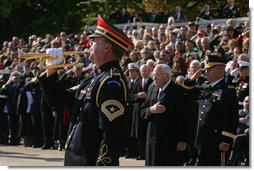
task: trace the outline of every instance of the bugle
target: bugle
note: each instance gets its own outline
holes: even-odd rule
[[[18,51],[18,63],[21,64],[29,60],[36,59],[40,59],[40,68],[44,69],[47,68],[62,68],[76,65],[79,61],[80,59],[79,52],[73,51],[69,51],[63,52],[63,56],[75,55],[75,61],[71,63],[69,63],[67,62],[65,56],[64,59],[64,60],[62,64],[56,65],[48,66],[45,64],[47,59],[55,59],[48,54],[44,53],[26,53],[22,51]]]

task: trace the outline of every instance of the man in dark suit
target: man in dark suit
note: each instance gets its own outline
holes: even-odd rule
[[[57,68],[47,68],[47,78],[40,78],[40,82],[49,104],[56,109],[63,109],[75,107],[78,113],[77,120],[70,133],[66,142],[65,149],[65,153],[64,166],[118,166],[120,156],[124,146],[125,120],[125,115],[127,96],[127,82],[120,66],[119,62],[126,51],[134,46],[130,39],[120,30],[111,24],[105,19],[98,15],[98,24],[94,34],[89,36],[92,45],[90,49],[91,55],[90,57],[97,67],[96,74],[93,79],[86,84],[85,87],[81,84],[77,90],[76,97],[74,91],[66,91],[58,82]],[[51,59],[46,62],[48,66],[53,65],[57,65],[63,62],[63,50],[55,48],[47,49],[47,53],[57,59]]]
[[[133,119],[131,132],[133,137],[137,138],[137,145],[138,145],[137,149],[137,153],[138,155],[136,159],[139,160],[141,160],[145,159],[145,151],[146,139],[147,127],[147,123],[146,119],[142,119],[141,114],[140,108],[144,101],[147,95],[148,89],[151,84],[153,81],[151,77],[150,76],[150,68],[148,65],[144,64],[142,66],[141,64],[140,71],[141,79],[138,81],[137,86],[137,92],[135,96],[136,96],[136,100],[134,104],[133,111]]]
[[[156,23],[160,23],[161,21],[161,16],[159,15],[157,10],[155,8],[148,16],[147,22]]]
[[[225,18],[235,18],[240,17],[240,10],[235,4],[235,0],[227,0],[227,4],[226,4],[221,7],[220,12],[219,10],[220,16],[218,17]]]
[[[175,23],[186,22],[187,20],[186,16],[181,12],[181,7],[178,5],[176,5],[175,8],[175,14],[174,12],[172,16],[174,17],[175,21]]]
[[[146,166],[176,166],[180,164],[178,159],[179,151],[186,151],[186,126],[185,122],[186,120],[184,112],[184,98],[182,89],[178,86],[172,81],[172,74],[171,70],[169,66],[165,64],[158,64],[153,71],[153,78],[155,86],[149,90],[148,96],[142,106],[142,111],[144,118],[148,119],[147,139],[146,146],[146,154],[145,158],[146,162]]]
[[[206,77],[209,82],[204,83],[196,92],[199,105],[199,113],[197,125],[197,132],[195,140],[195,145],[198,150],[198,161],[197,165],[206,166],[218,166],[225,165],[227,161],[232,143],[235,136],[238,124],[238,107],[236,93],[234,88],[226,84],[224,78],[226,62],[225,58],[212,55],[208,55],[206,61]],[[191,90],[195,89],[196,78],[199,78],[202,72],[202,69],[200,69],[189,79],[185,80],[184,84]]]
[[[209,4],[205,4],[203,8],[198,15],[198,17],[206,20],[210,20],[214,18],[214,17],[211,11],[210,10],[210,5]]]

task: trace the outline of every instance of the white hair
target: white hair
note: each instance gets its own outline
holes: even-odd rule
[[[148,59],[146,62],[146,65],[150,66],[154,66],[154,62],[155,63],[152,59]]]
[[[158,64],[154,69],[154,71],[161,70],[161,71],[169,76],[169,78],[172,78],[172,72],[170,67],[166,64]]]
[[[192,67],[190,66],[197,67],[201,67],[201,65],[200,61],[199,61],[195,59],[196,60],[192,60],[189,66]]]
[[[146,64],[142,64],[140,67],[140,71],[147,69],[148,71],[150,68],[150,66]]]
[[[203,37],[202,39],[201,37],[201,42],[207,41],[206,42],[210,43],[210,38],[208,37]]]

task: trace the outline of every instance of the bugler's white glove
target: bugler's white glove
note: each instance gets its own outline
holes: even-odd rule
[[[62,63],[63,63],[64,58],[63,54],[63,50],[60,48],[51,48],[46,50],[46,54],[48,54],[53,58],[49,59],[46,59],[46,65],[49,66],[58,65]]]

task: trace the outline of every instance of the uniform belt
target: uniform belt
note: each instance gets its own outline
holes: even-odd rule
[[[238,102],[239,105],[243,105],[243,102]]]

